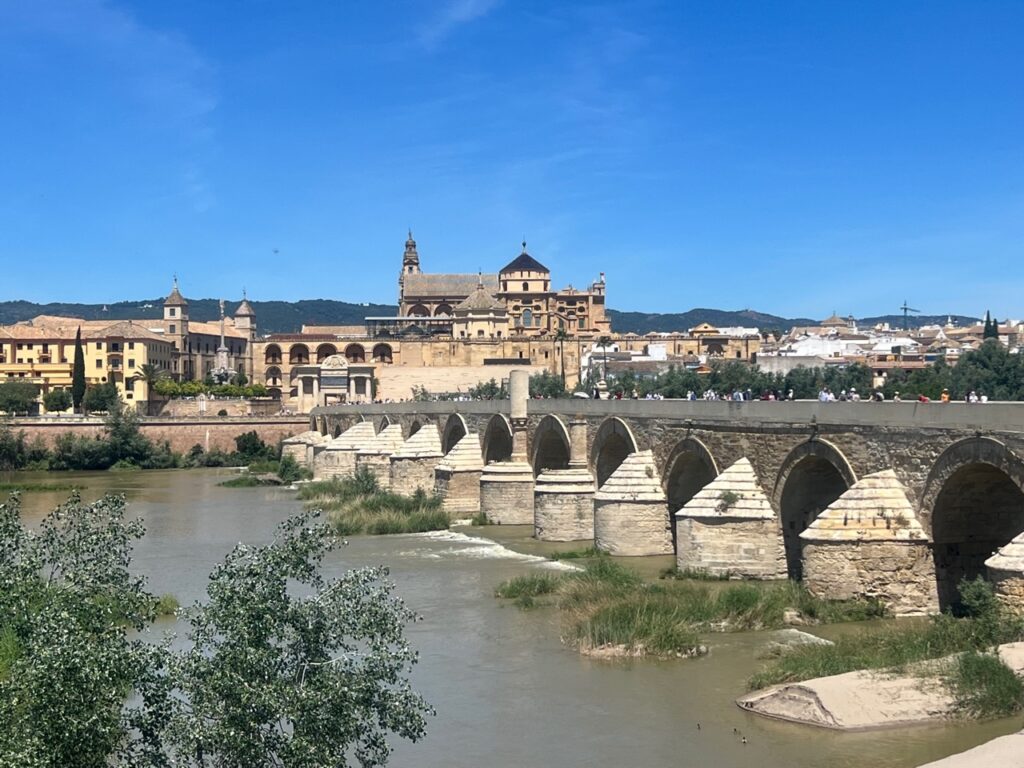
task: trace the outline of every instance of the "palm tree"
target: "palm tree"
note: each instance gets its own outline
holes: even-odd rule
[[[167,377],[165,371],[153,363],[144,363],[132,377],[133,381],[141,381],[146,384],[147,392],[147,409],[155,393],[155,387],[158,382]]]
[[[607,383],[607,349],[612,342],[611,336],[606,335],[598,337],[597,344],[602,347],[603,359],[603,380]]]
[[[564,391],[566,388],[566,382],[564,358],[564,341],[568,339],[569,335],[564,326],[558,328],[553,339],[559,342],[560,365],[562,385]]]

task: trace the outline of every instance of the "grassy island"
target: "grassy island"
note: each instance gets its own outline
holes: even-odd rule
[[[414,533],[448,529],[450,523],[449,515],[443,508],[441,498],[421,491],[409,496],[389,492],[381,489],[375,477],[369,471],[361,470],[354,477],[309,483],[301,486],[299,496],[307,508],[324,510],[336,533],[341,535]]]
[[[780,628],[786,624],[787,613],[795,612],[807,623],[861,620],[882,615],[878,605],[859,601],[839,602],[817,600],[795,583],[715,582],[678,579],[647,582],[636,572],[606,556],[576,557],[583,569],[562,575],[540,573],[517,577],[498,586],[495,596],[512,600],[523,609],[546,603],[556,603],[564,618],[563,640],[586,653],[608,655],[694,656],[706,651],[698,635],[711,631],[731,631]]]

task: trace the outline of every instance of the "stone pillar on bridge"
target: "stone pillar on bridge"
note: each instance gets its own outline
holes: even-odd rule
[[[864,476],[823,511],[800,535],[803,546],[803,574],[806,588],[817,597],[836,600],[871,599],[880,601],[889,613],[900,617],[938,613],[939,607],[934,565],[929,541],[895,472],[891,469]]]
[[[391,458],[392,454],[399,449],[404,441],[401,424],[389,424],[372,440],[356,451],[355,471],[365,470],[375,477],[379,488],[383,490],[390,490],[391,478],[390,474]]]
[[[703,488],[676,513],[676,543],[677,565],[680,570],[702,571],[711,575],[766,579],[786,579],[787,568],[779,523],[767,497],[758,484],[756,474],[749,460],[744,457],[734,463]]]
[[[561,541],[573,541],[594,540],[594,503],[595,479],[587,467],[587,422],[577,415],[569,424],[570,452],[569,469],[544,469],[536,479],[534,494],[534,536],[540,540]]]
[[[326,444],[324,451],[320,454],[313,468],[314,478],[318,480],[351,477],[355,472],[357,451],[375,440],[376,433],[373,423],[369,421],[363,421],[355,424],[343,433]]]
[[[444,509],[451,515],[476,515],[480,510],[480,481],[483,463],[479,433],[469,433],[463,436],[435,468],[435,492],[443,498]]]
[[[306,444],[306,458],[304,466],[311,468],[315,466],[315,461],[318,454],[322,451],[324,447],[329,441],[328,437],[318,432],[314,432],[313,435]]]
[[[652,450],[630,453],[596,493],[594,499],[594,539],[596,548],[616,556],[639,556],[671,554],[673,550],[667,500],[661,485]]]
[[[429,493],[433,493],[435,481],[435,469],[443,455],[438,429],[435,424],[427,424],[410,437],[390,458],[390,487],[393,492],[407,495],[411,495],[420,490]]]
[[[1007,608],[1016,613],[1024,613],[1024,534],[1020,534],[985,561],[990,581],[992,581],[995,589],[996,596]]]
[[[529,372],[525,370],[513,370],[510,374],[510,424],[512,431],[512,453],[509,461],[493,462],[483,467],[480,483],[480,510],[490,523],[510,525],[518,524],[532,525],[534,521],[534,475],[532,466],[528,463],[527,444],[527,402],[529,398]]]

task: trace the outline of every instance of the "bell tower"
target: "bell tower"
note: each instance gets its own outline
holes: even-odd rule
[[[188,347],[188,304],[180,292],[176,275],[174,275],[172,290],[165,300],[163,314],[165,335],[174,348],[172,373],[177,380],[191,380],[190,351]]]
[[[416,241],[414,240],[410,229],[408,233],[408,238],[405,244],[405,250],[403,256],[402,268],[399,279],[399,297],[398,302],[400,309],[404,301],[404,284],[405,276],[409,274],[420,274],[420,267],[419,258],[416,246]]]

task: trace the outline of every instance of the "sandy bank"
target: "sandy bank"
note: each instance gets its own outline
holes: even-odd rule
[[[954,701],[948,690],[935,679],[907,674],[896,675],[878,671],[856,671],[839,675],[774,686],[740,697],[736,703],[745,710],[765,716],[799,723],[843,730],[860,730],[886,728],[947,718],[955,714]],[[1004,662],[1019,674],[1024,673],[1024,642],[1002,645],[998,651]]]
[[[918,767],[920,768],[1024,768],[1024,731],[995,739],[972,749]]]

